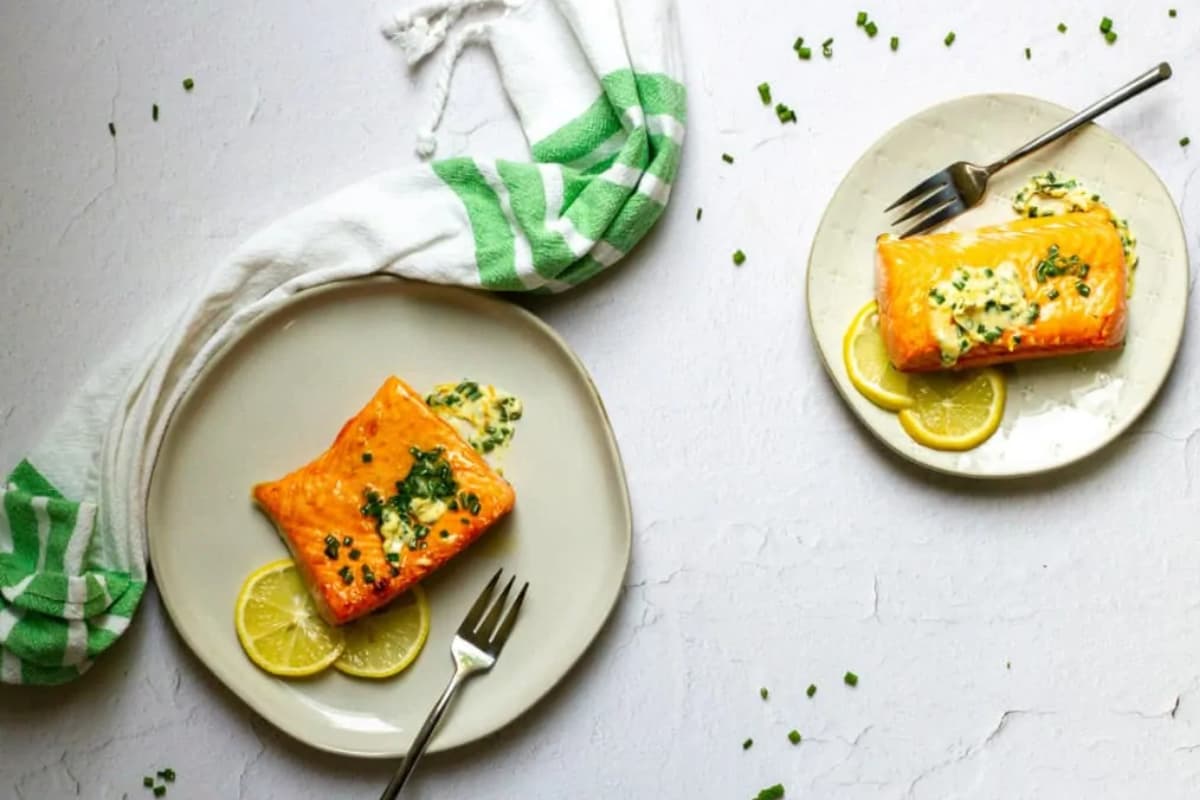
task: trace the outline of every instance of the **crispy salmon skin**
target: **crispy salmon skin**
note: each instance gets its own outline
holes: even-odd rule
[[[366,406],[342,427],[331,447],[308,464],[278,480],[257,484],[252,496],[278,528],[324,617],[333,624],[342,624],[380,608],[453,558],[514,507],[515,494],[511,486],[443,420],[431,412],[420,395],[397,377],[389,377]]]
[[[901,239],[885,234],[876,241],[876,292],[881,330],[890,360],[900,371],[926,371],[969,367],[1121,347],[1126,333],[1127,268],[1120,235],[1107,212],[1101,211],[1022,219],[969,232],[942,233]]]

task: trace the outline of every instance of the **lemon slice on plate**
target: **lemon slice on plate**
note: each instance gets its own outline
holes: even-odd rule
[[[351,675],[368,678],[386,678],[401,672],[413,662],[422,649],[429,632],[429,608],[425,595],[420,586],[414,586],[411,590],[398,597],[383,609],[356,620],[343,627],[346,647],[334,663],[334,668]]]
[[[957,451],[974,448],[986,441],[998,428],[1004,413],[1006,392],[1004,378],[993,368],[963,373],[942,373],[911,376],[909,386],[913,400],[912,406],[899,412],[899,420],[905,431],[917,442],[933,449]]]
[[[876,301],[870,301],[858,312],[843,338],[843,359],[850,380],[857,390],[873,403],[886,410],[896,411],[910,407],[913,401],[909,391],[909,378],[894,368],[890,362],[879,329],[879,316]]]
[[[235,611],[235,624],[238,637],[245,652],[254,663],[271,674],[291,677],[308,676],[324,670],[341,655],[344,645],[342,632],[322,619],[292,560],[284,559],[267,564],[254,572],[245,581],[238,596]]]

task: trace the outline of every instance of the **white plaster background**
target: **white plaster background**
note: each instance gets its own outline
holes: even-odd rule
[[[1200,6],[1188,0],[975,4],[881,0],[865,5],[882,29],[874,41],[853,26],[857,7],[842,3],[680,1],[690,94],[689,142],[670,212],[620,268],[569,296],[533,305],[580,353],[605,397],[626,461],[637,522],[628,586],[610,624],[566,682],[526,717],[488,742],[426,761],[412,793],[415,798],[745,798],[780,780],[791,798],[1187,798],[1200,795],[1200,355],[1191,329],[1163,395],[1131,433],[1087,463],[1025,483],[975,484],[934,477],[888,456],[851,417],[826,379],[808,334],[802,286],[808,245],[825,202],[856,155],[893,124],[925,106],[969,92],[1018,91],[1079,107],[1164,58],[1174,64],[1176,78],[1104,121],[1154,165],[1182,207],[1195,260],[1200,196]],[[374,171],[409,164],[415,131],[427,114],[429,71],[411,77],[377,32],[390,3],[293,0],[179,2],[1,0],[0,38],[0,463],[17,459],[84,375],[136,325],[151,324],[241,240],[273,218]],[[171,765],[180,775],[168,798],[375,798],[392,766],[330,757],[289,741],[228,694],[180,643],[152,590],[128,636],[81,682],[54,690],[0,690],[0,798],[142,798],[141,775]],[[484,50],[467,53],[454,85],[439,152],[523,156],[523,144]],[[799,114],[799,125],[781,126],[754,93],[763,79]],[[790,42],[835,37],[835,59],[797,63]],[[1120,41],[1107,47],[1095,28],[1103,13],[1115,18]],[[862,676],[856,691],[839,684],[847,668]],[[795,726],[806,738],[794,749],[784,735]],[[736,247],[749,255],[741,270],[729,262]]]

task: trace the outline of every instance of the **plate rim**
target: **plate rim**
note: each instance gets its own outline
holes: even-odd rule
[[[1011,481],[1054,472],[1090,458],[1119,440],[1158,397],[1168,378],[1173,372],[1187,327],[1187,306],[1185,302],[1181,321],[1166,368],[1154,381],[1154,386],[1123,423],[1114,426],[1094,444],[1064,460],[1043,466],[986,473],[964,471],[923,461],[902,449],[876,431],[860,412],[839,380],[820,343],[812,310],[813,260],[818,239],[828,220],[833,200],[844,186],[849,176],[869,157],[879,144],[913,119],[968,100],[996,98],[1040,105],[1069,116],[1076,112],[1055,102],[1025,94],[1006,92],[981,92],[960,96],[932,104],[903,118],[874,139],[847,169],[833,190],[818,221],[806,259],[805,306],[811,338],[828,378],[858,424],[877,441],[906,462],[938,474],[978,481]],[[1191,264],[1181,212],[1169,189],[1153,166],[1123,138],[1094,120],[1082,128],[1094,127],[1129,152],[1148,172],[1170,201],[1176,231],[1182,243],[1185,284],[1191,284]]]
[[[195,377],[170,413],[154,454],[145,502],[146,534],[151,568],[156,590],[173,628],[197,660],[230,692],[273,726],[293,739],[315,749],[337,755],[378,760],[399,758],[406,755],[408,749],[372,750],[329,743],[307,735],[307,728],[292,726],[273,711],[274,704],[259,702],[251,692],[241,690],[217,661],[211,662],[202,655],[201,643],[194,640],[177,618],[177,610],[160,580],[158,565],[160,548],[151,526],[150,509],[154,483],[163,450],[177,415],[216,366],[242,341],[278,315],[295,305],[320,295],[371,284],[439,291],[467,297],[472,302],[490,306],[501,314],[512,314],[541,334],[562,354],[582,382],[602,424],[607,455],[615,472],[621,498],[619,513],[622,518],[619,534],[623,552],[617,581],[611,598],[597,626],[580,649],[572,655],[566,669],[538,691],[532,701],[511,715],[485,727],[489,729],[460,740],[440,741],[436,735],[427,748],[428,753],[446,752],[464,747],[492,736],[514,723],[538,705],[573,672],[609,624],[621,598],[632,555],[633,535],[633,515],[626,470],[607,409],[591,375],[577,354],[550,325],[525,307],[488,293],[454,285],[429,283],[390,275],[372,275],[333,281],[298,292],[262,314],[217,351]]]

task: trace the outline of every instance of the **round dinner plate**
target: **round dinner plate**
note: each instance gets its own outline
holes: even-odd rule
[[[298,739],[323,750],[367,757],[402,756],[453,671],[448,646],[466,611],[498,567],[531,583],[521,616],[494,670],[465,686],[432,742],[433,751],[459,746],[495,731],[528,709],[565,675],[602,627],[620,592],[631,548],[631,514],[622,466],[602,404],[582,365],[559,338],[533,315],[511,304],[464,290],[382,278],[344,283],[306,292],[259,320],[205,370],[175,414],[158,457],[148,500],[149,545],[156,581],[169,614],[187,644],[224,684],[273,724]],[[250,501],[252,484],[281,476],[318,456],[391,373],[420,390],[466,377],[506,389],[524,400],[525,411],[512,444],[499,463],[517,493],[516,511],[423,583],[431,606],[431,630],[424,650],[412,666],[395,678],[377,681],[352,678],[331,669],[310,679],[284,680],[262,672],[243,654],[234,629],[234,603],[244,579],[256,568],[288,553],[270,521]]]
[[[1007,406],[1001,428],[981,447],[961,453],[936,451],[916,443],[902,430],[896,414],[879,409],[855,390],[842,363],[842,338],[856,312],[874,296],[874,245],[877,235],[890,230],[884,209],[912,186],[958,159],[987,164],[1071,115],[1065,108],[1031,97],[995,94],[966,97],[930,108],[904,121],[876,142],[855,164],[835,192],[815,235],[808,266],[807,293],[809,318],[823,361],[839,392],[863,423],[886,445],[909,460],[941,472],[980,478],[1018,477],[1058,468],[1086,457],[1116,438],[1146,409],[1168,375],[1183,333],[1188,285],[1188,262],[1182,222],[1168,191],[1149,166],[1118,138],[1094,124],[995,175],[983,204],[946,225],[942,230],[965,230],[1014,218],[1010,200],[1031,175],[1050,169],[1079,179],[1128,221],[1139,242],[1140,261],[1128,307],[1129,326],[1124,350],[1073,357],[1020,362],[1005,368],[1009,381]]]

